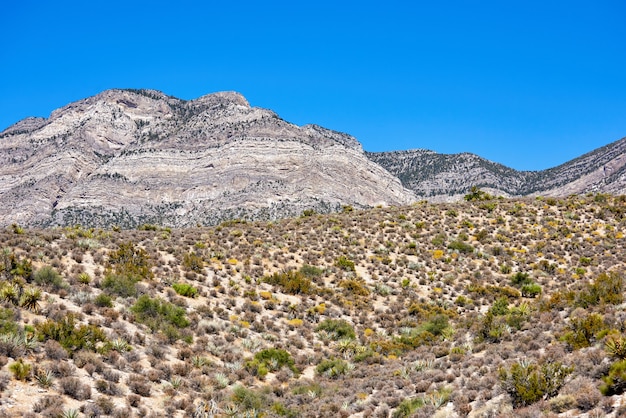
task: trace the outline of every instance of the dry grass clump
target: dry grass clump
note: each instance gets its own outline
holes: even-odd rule
[[[4,398],[18,399],[14,405],[0,404],[0,413],[49,416],[78,413],[88,416],[332,416],[391,417],[506,413],[527,417],[539,414],[618,414],[626,384],[626,316],[623,311],[626,210],[626,197],[591,195],[556,199],[503,200],[489,197],[452,204],[419,203],[408,207],[379,208],[326,215],[307,213],[302,217],[272,222],[229,221],[213,228],[177,230],[151,226],[135,230],[99,230],[76,227],[41,230],[8,229],[0,232],[0,390]]]

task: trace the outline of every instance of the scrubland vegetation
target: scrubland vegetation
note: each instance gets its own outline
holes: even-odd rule
[[[37,230],[12,226],[0,232],[0,416],[91,417],[195,416],[200,417],[358,417],[573,416],[583,414],[592,417],[626,415],[626,317],[624,300],[626,197],[596,195],[516,200],[495,199],[480,193],[456,204],[419,203],[412,206],[355,210],[347,207],[342,214],[318,215],[309,211],[298,218],[272,222],[229,221],[218,226],[175,230],[148,224],[136,230],[97,230],[79,227]]]

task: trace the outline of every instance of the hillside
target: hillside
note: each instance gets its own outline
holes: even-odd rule
[[[229,221],[215,227],[175,229],[146,225],[140,230],[108,230],[73,227],[25,230],[16,225],[1,232],[0,347],[0,416],[88,416],[351,417],[624,416],[625,364],[624,306],[626,199],[600,194],[563,198],[503,199],[354,210],[328,215],[314,214],[272,222]]]
[[[241,95],[232,92],[214,93],[188,102],[151,90],[110,90],[55,110],[48,119],[32,118],[22,121],[0,133],[0,226],[15,223],[34,226],[74,225],[134,227],[148,222],[174,227],[216,224],[223,220],[235,218],[272,219],[297,215],[307,209],[322,212],[337,211],[344,205],[367,207],[383,204],[408,204],[414,200],[414,194],[403,187],[397,178],[366,158],[359,143],[351,136],[312,125],[300,127],[282,120],[273,111],[251,107]]]
[[[399,178],[404,186],[414,191],[418,196],[432,200],[457,200],[475,186],[486,189],[496,195],[511,196],[566,196],[572,194],[599,193],[626,194],[626,138],[621,139],[556,167],[540,171],[518,171],[470,153],[452,154],[440,154],[426,150],[419,150],[367,153],[369,158]]]

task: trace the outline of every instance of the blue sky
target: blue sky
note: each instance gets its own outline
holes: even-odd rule
[[[314,123],[356,136],[368,151],[425,148],[444,153],[472,152],[517,169],[535,170],[551,167],[626,136],[626,4],[623,0],[591,1],[361,1],[176,1],[51,1],[7,0],[0,7],[0,131],[27,116],[48,116],[53,109],[110,88],[152,88],[188,100],[216,91],[233,90],[243,93],[252,105],[272,109],[284,119],[297,124]]]

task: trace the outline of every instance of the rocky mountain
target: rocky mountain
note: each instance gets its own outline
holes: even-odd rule
[[[366,153],[354,137],[313,125],[297,126],[283,120],[271,110],[253,107],[239,93],[227,92],[211,94],[187,102],[153,90],[108,90],[98,95],[75,102],[54,111],[49,118],[27,118],[0,132],[0,225],[16,224],[40,226],[80,224],[84,225],[133,227],[147,223],[179,227],[201,224],[210,225],[232,218],[274,219],[301,214],[306,209],[322,212],[337,211],[344,205],[359,207],[408,204],[419,199],[438,201],[458,200],[475,185],[493,194],[508,196],[546,195],[557,196],[591,192],[626,193],[626,137],[555,168],[534,172],[518,171],[469,153],[447,155],[425,150]]]
[[[239,93],[227,92],[207,95],[195,100],[185,101],[151,90],[110,90],[53,111],[49,118],[28,118],[6,129],[0,135],[0,224],[51,225],[134,226],[145,223],[179,226],[216,223],[225,219],[247,217],[269,219],[299,214],[306,209],[324,212],[340,209],[342,205],[366,207],[382,204],[397,205],[414,201],[414,194],[403,187],[398,179],[367,158],[356,138],[313,125],[299,126],[286,122],[269,110],[253,107]]]
[[[548,196],[563,196],[591,192],[600,192],[618,194],[626,194],[626,138],[621,139],[554,168],[540,171],[518,171],[500,164],[492,162],[474,154],[467,153],[453,154],[440,154],[426,150],[419,150],[367,153],[368,157],[398,177],[406,187],[414,191],[419,197],[431,200],[457,200],[474,186],[478,186],[496,195],[513,196],[543,195]]]

